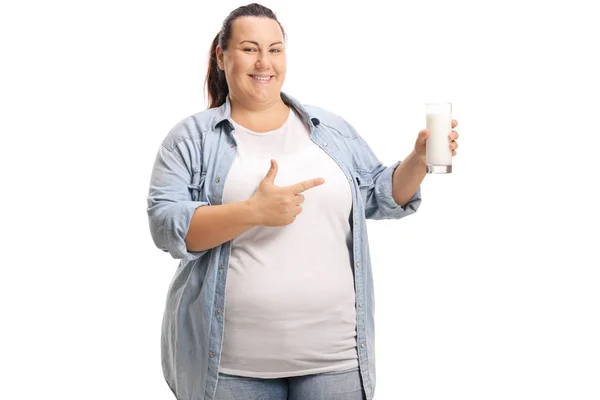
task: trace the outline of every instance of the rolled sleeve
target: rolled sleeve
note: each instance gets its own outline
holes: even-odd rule
[[[177,148],[169,149],[161,146],[157,154],[152,174],[147,202],[148,206],[147,211],[152,239],[157,247],[170,254],[174,259],[184,259],[188,261],[198,258],[209,250],[196,252],[188,251],[185,240],[195,210],[199,207],[209,205],[209,203],[193,199],[189,187],[192,182],[192,170],[190,162],[186,162]]]
[[[403,206],[397,204],[392,195],[392,184],[393,174],[395,170],[401,163],[399,160],[398,162],[387,168],[376,178],[374,190],[379,210],[384,214],[386,218],[397,219],[407,216],[416,212],[421,202],[421,190],[420,186],[408,202]]]
[[[203,255],[206,251],[193,252],[188,250],[185,242],[185,238],[189,229],[192,217],[195,211],[198,207],[208,205],[208,203],[204,202],[185,201],[165,205],[161,208],[155,208],[149,217],[151,233],[156,246],[164,251],[169,252],[174,259],[185,259],[188,261],[195,259]]]
[[[360,158],[365,167],[371,174],[374,184],[370,186],[366,197],[365,212],[366,219],[398,219],[412,214],[416,212],[421,202],[421,195],[420,186],[412,197],[405,206],[401,206],[392,198],[392,183],[394,171],[401,164],[401,160],[391,166],[387,167],[381,162],[361,135],[358,134],[351,125],[346,122],[348,127],[356,137],[359,144],[357,151]]]

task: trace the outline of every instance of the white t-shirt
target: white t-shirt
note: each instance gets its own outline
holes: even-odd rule
[[[304,192],[303,210],[292,224],[280,227],[255,227],[233,239],[227,279],[224,318],[224,334],[219,372],[236,375],[263,378],[287,377],[341,370],[357,366],[355,294],[351,257],[352,236],[350,222],[352,202],[350,183],[337,163],[310,139],[310,131],[291,108],[289,118],[279,129],[264,133],[253,132],[234,122],[234,136],[238,144],[236,157],[225,181],[223,203],[228,203],[246,200],[252,196],[269,169],[271,157],[277,161],[279,169],[274,182],[276,186],[287,186],[312,178],[323,177],[326,183]]]

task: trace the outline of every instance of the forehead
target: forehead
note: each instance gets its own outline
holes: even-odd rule
[[[232,37],[235,45],[244,40],[252,40],[262,44],[269,45],[274,42],[279,41],[283,41],[283,37],[281,29],[277,21],[270,18],[262,17],[240,17],[235,20],[232,25]]]

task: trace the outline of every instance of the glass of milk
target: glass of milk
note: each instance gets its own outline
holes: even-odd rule
[[[451,103],[425,103],[426,113],[426,127],[429,131],[430,135],[426,142],[426,173],[452,173],[452,151],[450,148],[450,139],[448,137],[452,130],[452,107]]]

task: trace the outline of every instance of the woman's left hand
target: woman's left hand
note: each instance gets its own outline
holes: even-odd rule
[[[430,134],[428,130],[424,129],[425,130],[420,131],[418,137],[416,141],[414,150],[418,157],[425,162],[426,158],[426,142]],[[456,149],[458,146],[457,140],[459,136],[458,131],[453,130],[448,134],[449,140],[449,145],[452,152],[452,156],[456,156]],[[452,130],[458,125],[457,121],[453,119],[452,122]]]

